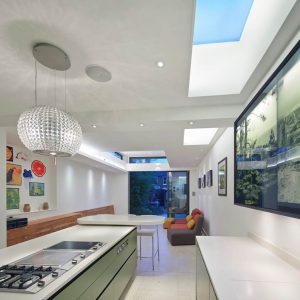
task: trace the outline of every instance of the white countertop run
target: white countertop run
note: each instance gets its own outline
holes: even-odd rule
[[[78,224],[85,225],[132,225],[136,226],[141,225],[156,225],[163,224],[165,219],[165,218],[161,216],[149,215],[133,215],[129,214],[121,215],[113,214],[115,215],[109,214],[101,214],[97,215],[84,217],[77,219]]]
[[[53,245],[62,241],[94,241],[105,242],[106,244],[97,251],[89,256],[77,265],[51,283],[36,294],[12,293],[0,292],[0,300],[37,300],[46,299],[57,291],[78,274],[108,251],[134,229],[133,227],[93,226],[77,226],[79,225],[62,230],[25,242],[9,247],[0,250],[0,265],[3,265],[11,263],[26,256]]]
[[[250,238],[236,237],[219,237],[215,236],[207,237],[202,236],[197,238],[197,242],[200,247],[213,287],[219,300],[300,300],[300,270],[289,264]]]

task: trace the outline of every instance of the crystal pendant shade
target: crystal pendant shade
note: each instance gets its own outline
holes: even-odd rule
[[[53,155],[59,157],[66,157],[74,155],[79,150],[82,139],[82,131],[78,122],[69,114],[55,107],[47,106],[36,106],[30,110],[24,112],[20,115],[17,126],[18,134],[23,144],[31,151],[39,154],[48,155]]]

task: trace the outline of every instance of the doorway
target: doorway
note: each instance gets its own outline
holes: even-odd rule
[[[141,171],[137,172],[129,172],[129,213],[140,215],[148,215],[146,214],[169,216],[174,216],[178,217],[187,215],[189,211],[189,171]]]

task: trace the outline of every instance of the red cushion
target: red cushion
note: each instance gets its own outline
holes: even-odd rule
[[[184,230],[188,229],[186,225],[187,224],[172,224],[171,227],[173,229],[179,229]]]
[[[202,214],[202,212],[197,208],[193,209],[193,210],[191,214],[193,217],[197,214]]]
[[[186,219],[175,219],[175,224],[187,224],[187,223]]]
[[[196,214],[193,218],[196,224],[196,221],[200,218],[200,214]]]

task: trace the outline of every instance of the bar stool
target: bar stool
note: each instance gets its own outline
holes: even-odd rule
[[[152,258],[152,267],[154,271],[154,259],[157,254],[158,258],[158,262],[159,260],[159,244],[158,227],[155,231],[155,229],[142,229],[139,227],[140,229],[137,230],[137,236],[139,236],[140,240],[140,245],[139,258]],[[151,237],[152,243],[152,255],[151,257],[147,256],[142,256],[142,240],[141,238],[142,236],[147,237]],[[154,236],[156,232],[157,234],[157,248],[155,252],[154,245]]]

